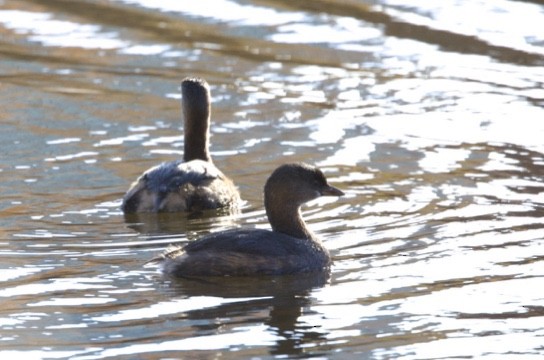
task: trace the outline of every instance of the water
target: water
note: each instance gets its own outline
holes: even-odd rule
[[[0,0],[1,109],[0,226],[1,279],[0,350],[1,358],[48,359],[268,358],[399,359],[445,358],[534,359],[544,356],[544,185],[544,38],[541,30],[544,6],[538,1],[442,1],[433,5],[423,1],[317,1],[298,3],[276,0],[186,2],[168,1],[26,1]],[[208,232],[236,226],[268,227],[262,205],[262,185],[277,164],[300,160],[320,166],[333,184],[347,193],[344,198],[315,200],[305,208],[305,218],[333,253],[334,265],[328,276],[173,281],[142,265],[171,243],[182,244]],[[212,154],[217,164],[238,184],[246,203],[240,216],[217,213],[186,217],[168,215],[125,218],[119,210],[120,199],[132,181],[146,168],[181,156],[183,142],[179,96],[179,82],[187,75],[203,76],[211,84],[213,99]]]

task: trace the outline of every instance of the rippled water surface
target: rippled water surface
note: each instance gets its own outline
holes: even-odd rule
[[[299,2],[278,0],[203,1],[99,0],[0,0],[0,197],[0,357],[21,359],[300,358],[434,359],[439,358],[537,359],[544,356],[544,59],[544,5],[539,1],[476,1],[318,0]],[[144,263],[172,243],[183,244],[203,234],[235,226],[268,227],[262,204],[262,185],[277,164],[300,160],[320,166],[333,184],[346,192],[345,198],[316,200],[305,207],[305,218],[335,257],[331,274],[276,278],[187,280],[169,280]],[[246,202],[242,214],[231,216],[219,213],[125,218],[119,209],[120,199],[130,184],[145,168],[181,157],[183,147],[179,87],[181,79],[189,74],[206,78],[213,94],[212,154],[217,165],[237,183]]]

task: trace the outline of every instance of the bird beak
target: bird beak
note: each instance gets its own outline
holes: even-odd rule
[[[340,196],[345,195],[344,192],[339,189],[329,185],[327,186],[321,190],[321,195],[324,196]]]

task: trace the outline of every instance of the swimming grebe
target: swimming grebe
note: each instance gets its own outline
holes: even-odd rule
[[[323,173],[315,167],[305,164],[298,163],[283,165],[277,168],[267,180],[264,190],[264,201],[266,211],[272,230],[254,229],[234,229],[210,234],[191,243],[182,248],[170,248],[162,255],[149,262],[159,262],[165,274],[181,277],[200,276],[224,276],[275,275],[316,272],[328,269],[330,262],[329,252],[318,238],[308,229],[300,213],[301,205],[320,196],[343,196],[343,191],[329,185]]]
[[[166,162],[147,170],[134,182],[124,196],[121,208],[126,213],[195,211],[228,207],[236,208],[240,200],[239,194],[232,181],[223,174],[212,162],[209,152],[209,128],[211,108],[209,86],[205,80],[198,78],[186,78],[181,82],[182,108],[184,120],[184,154],[183,161]]]

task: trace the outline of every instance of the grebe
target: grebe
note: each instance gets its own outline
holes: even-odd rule
[[[209,151],[209,130],[211,107],[209,86],[205,80],[198,78],[186,78],[181,82],[182,108],[184,120],[184,154],[183,161],[166,162],[147,170],[134,182],[124,196],[121,208],[126,213],[198,211],[207,209],[228,208],[236,209],[241,200],[238,191],[231,180],[227,177],[213,164]]]
[[[158,262],[165,274],[179,277],[202,276],[236,276],[261,275],[277,275],[316,272],[328,269],[331,262],[329,252],[315,234],[308,229],[301,215],[300,208],[304,203],[322,196],[343,196],[343,191],[329,185],[324,175],[318,168],[305,164],[298,163],[283,165],[277,168],[267,180],[264,190],[264,202],[266,211],[272,230],[254,229],[233,229],[210,234],[190,243],[182,248],[168,248],[165,253],[149,262]]]

